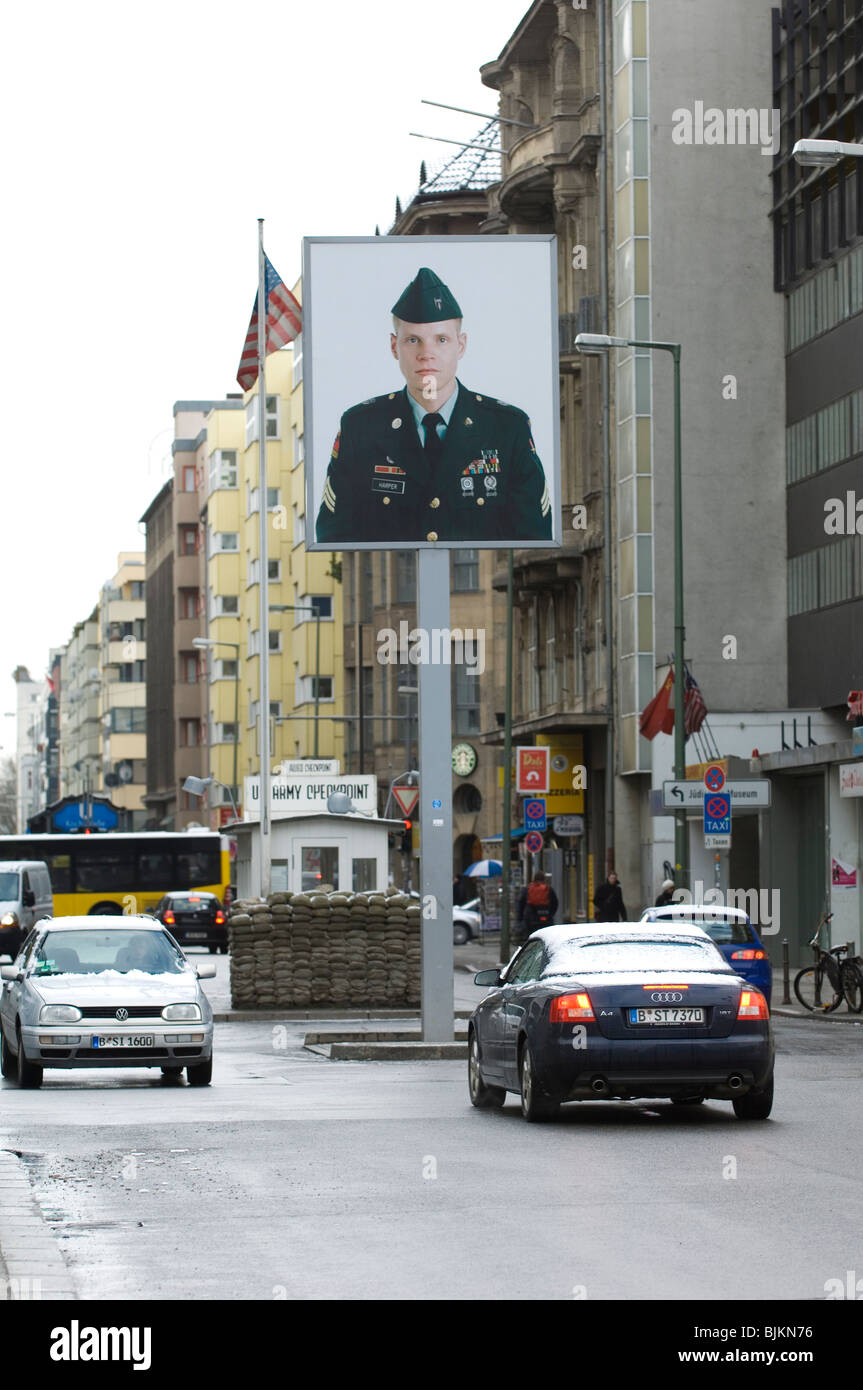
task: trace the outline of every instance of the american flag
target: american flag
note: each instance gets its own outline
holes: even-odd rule
[[[265,285],[267,309],[265,352],[270,354],[295,339],[302,330],[302,315],[301,306],[282,281],[269,259],[265,255]],[[252,314],[244,345],[236,379],[245,391],[254,387],[258,375],[257,337],[258,329],[258,305],[256,296]]]
[[[700,730],[708,711],[699,686],[688,670],[686,670],[685,677],[684,702],[684,729],[687,737]]]

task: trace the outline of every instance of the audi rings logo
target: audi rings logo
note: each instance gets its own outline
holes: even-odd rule
[[[129,1016],[127,1009],[120,1007],[115,1012],[115,1017],[118,1021],[122,1022],[127,1020]]]
[[[653,1003],[677,1003],[682,1002],[683,996],[682,992],[665,991],[660,992],[655,992],[651,993],[650,998]]]

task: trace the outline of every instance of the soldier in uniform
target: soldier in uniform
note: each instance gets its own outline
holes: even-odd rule
[[[334,544],[466,541],[474,543],[552,539],[550,498],[543,468],[536,452],[527,415],[518,408],[469,389],[455,375],[466,348],[461,309],[447,286],[429,269],[423,267],[393,306],[394,326],[390,345],[407,385],[400,391],[378,396],[344,412],[333,448],[317,520],[316,540]]]

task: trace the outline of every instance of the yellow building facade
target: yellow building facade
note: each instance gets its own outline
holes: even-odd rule
[[[267,582],[268,621],[262,634],[260,616],[260,587],[258,385],[243,396],[243,410],[213,410],[207,418],[207,459],[206,500],[202,512],[206,537],[203,585],[206,591],[210,774],[216,779],[211,796],[211,825],[227,822],[233,813],[228,788],[236,787],[235,800],[241,812],[243,778],[260,772],[260,660],[269,659],[271,768],[277,768],[283,760],[315,756],[343,759],[345,725],[332,717],[343,715],[343,621],[340,583],[330,554],[309,554],[305,548],[305,486],[302,405],[302,346],[299,342],[266,358],[266,451],[268,531]],[[316,692],[319,720],[314,720]]]

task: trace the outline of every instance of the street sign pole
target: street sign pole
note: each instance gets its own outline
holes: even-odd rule
[[[454,1034],[453,951],[451,717],[451,665],[444,663],[421,662],[418,668],[421,867],[421,993],[422,1037],[424,1041],[452,1042]],[[417,620],[421,632],[450,630],[450,553],[448,549],[422,550],[418,554]],[[434,910],[426,917],[426,904]]]

